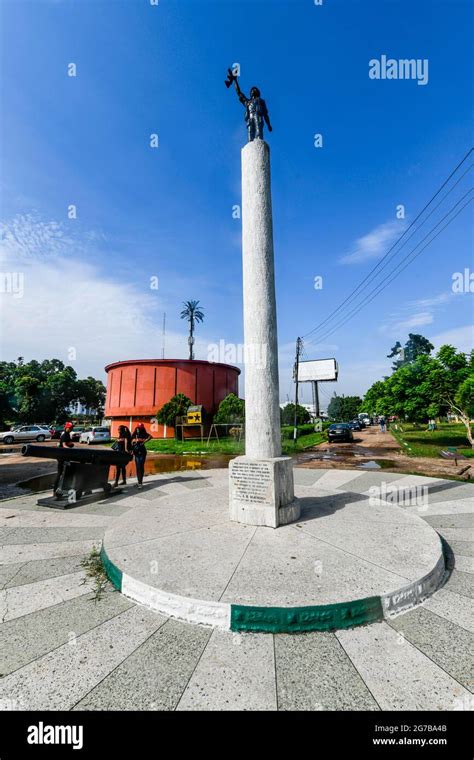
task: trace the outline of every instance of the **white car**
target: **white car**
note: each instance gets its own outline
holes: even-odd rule
[[[51,435],[47,427],[36,425],[20,426],[12,430],[0,433],[0,442],[7,445],[13,444],[15,442],[21,442],[32,441],[43,442],[46,440],[51,440]]]
[[[110,428],[106,427],[89,427],[84,430],[80,435],[79,440],[80,443],[92,444],[97,443],[107,443],[111,441]]]

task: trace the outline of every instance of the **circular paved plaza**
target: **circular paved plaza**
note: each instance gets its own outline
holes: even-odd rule
[[[473,539],[474,485],[450,481],[378,472],[294,469],[296,491],[306,504],[299,523],[275,531],[230,524],[222,510],[228,472],[188,472],[151,477],[140,493],[132,484],[114,499],[61,511],[36,506],[36,496],[28,495],[0,502],[1,565],[0,702],[2,709],[281,710],[464,710],[473,708]],[[109,587],[96,601],[92,581],[86,580],[81,562],[94,548],[103,548],[121,573],[175,601],[174,596],[228,606],[277,604],[286,607],[329,605],[355,599],[388,595],[421,580],[433,568],[442,536],[449,568],[422,600],[409,597],[407,611],[386,608],[376,622],[301,633],[260,633],[221,624],[217,618],[206,624],[185,622],[182,608],[160,613]],[[408,505],[376,503],[373,489],[384,485],[395,494],[405,488],[428,487],[426,503]],[[206,564],[199,561],[216,547]],[[263,569],[255,574],[254,556]]]

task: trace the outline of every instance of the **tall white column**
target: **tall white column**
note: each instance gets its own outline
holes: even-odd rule
[[[230,499],[230,515],[232,520],[249,524],[276,527],[299,518],[300,504],[294,497],[292,462],[290,458],[281,456],[277,326],[276,311],[270,171],[270,152],[266,141],[256,139],[242,148],[242,227],[245,372],[245,400],[246,404],[245,435],[246,455],[232,460],[229,467]]]
[[[256,139],[245,146],[242,151],[242,234],[244,331],[245,347],[246,456],[272,458],[281,456],[277,329],[274,266],[272,210],[270,176],[270,152],[266,141]]]

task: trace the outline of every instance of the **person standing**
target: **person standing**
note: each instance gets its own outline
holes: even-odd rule
[[[120,425],[118,429],[118,438],[114,447],[116,451],[124,453],[130,453],[132,448],[132,437],[129,428],[124,425]],[[117,487],[119,483],[119,477],[122,476],[122,485],[126,485],[126,464],[121,465],[116,465],[116,473],[114,486]]]
[[[142,488],[147,452],[145,445],[147,441],[151,440],[152,436],[147,432],[143,423],[138,423],[132,436],[132,451],[135,458],[137,477],[138,482],[137,485],[139,489]]]
[[[385,418],[383,415],[379,418],[380,428],[381,432],[384,433],[386,429],[386,423]]]
[[[66,422],[64,426],[64,430],[61,434],[58,445],[59,448],[63,448],[65,447],[70,448],[74,447],[71,437],[71,433],[73,429],[74,425],[70,422]],[[57,494],[57,490],[60,482],[61,476],[64,470],[65,462],[61,460],[58,460],[58,469],[57,474],[53,488],[53,496],[60,498],[62,494]]]

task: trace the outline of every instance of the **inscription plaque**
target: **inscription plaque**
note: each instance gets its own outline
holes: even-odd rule
[[[268,503],[270,497],[268,490],[271,480],[270,468],[268,464],[263,462],[250,462],[234,461],[232,465],[231,476],[233,487],[233,495],[236,500],[249,503],[249,504]]]

